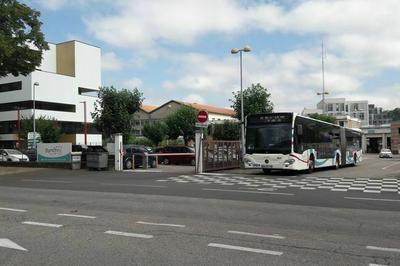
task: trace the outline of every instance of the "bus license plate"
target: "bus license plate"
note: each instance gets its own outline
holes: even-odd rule
[[[262,165],[262,168],[272,168],[274,166],[270,165]]]

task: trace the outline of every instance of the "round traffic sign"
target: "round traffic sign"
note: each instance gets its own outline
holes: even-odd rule
[[[200,123],[204,123],[208,121],[208,112],[204,111],[199,111],[197,117],[198,122]]]

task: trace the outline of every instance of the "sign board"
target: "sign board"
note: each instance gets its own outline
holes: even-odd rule
[[[208,112],[204,111],[199,111],[197,115],[197,121],[200,123],[204,123],[208,121]]]
[[[37,146],[37,161],[42,162],[66,162],[64,163],[71,162],[71,160],[72,144],[70,143],[38,143]]]
[[[196,122],[195,125],[195,127],[200,128],[207,128],[209,124],[210,123],[202,123]]]
[[[27,139],[28,149],[29,149],[33,148],[33,144],[34,136],[35,136],[34,132],[28,132]],[[36,132],[36,144],[40,143],[41,141],[41,137],[40,133]]]

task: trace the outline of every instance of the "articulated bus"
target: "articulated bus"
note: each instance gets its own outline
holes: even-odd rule
[[[246,153],[243,159],[245,168],[260,169],[267,173],[274,169],[279,170],[307,170],[311,173],[315,168],[330,167],[338,168],[345,165],[355,165],[362,160],[362,155],[361,142],[362,132],[357,130],[342,127],[337,125],[298,115],[294,113],[272,113],[268,114],[264,114],[248,115],[246,123]]]

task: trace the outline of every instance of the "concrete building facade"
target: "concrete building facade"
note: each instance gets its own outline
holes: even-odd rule
[[[391,131],[391,146],[392,152],[396,154],[400,154],[400,121],[396,121],[398,122],[392,122],[391,125],[390,129]]]
[[[84,102],[86,102],[87,110],[86,117],[89,124],[93,121],[89,113],[94,111],[94,103],[97,99],[97,92],[101,84],[101,53],[100,48],[77,41],[69,41],[63,43],[55,44],[49,43],[49,50],[44,52],[41,66],[35,71],[26,76],[16,76],[9,75],[0,79],[0,146],[7,147],[13,147],[18,138],[17,126],[18,110],[20,110],[20,118],[30,118],[33,114],[33,101],[35,100],[36,118],[42,116],[58,119],[63,133],[64,141],[75,143],[83,143]],[[101,144],[102,140],[101,135],[96,132],[93,127],[89,127],[88,144]]]

